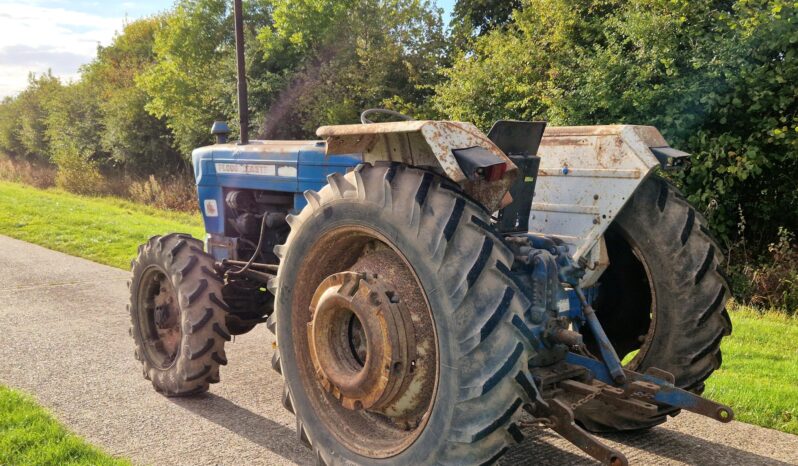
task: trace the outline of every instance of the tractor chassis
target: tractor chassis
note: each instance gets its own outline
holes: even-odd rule
[[[246,333],[258,324],[264,323],[273,310],[273,295],[263,291],[270,281],[276,277],[277,265],[233,260],[216,261],[214,268],[219,276],[224,278],[223,294],[228,315],[236,322],[237,326],[227,325],[232,334]],[[236,327],[241,329],[236,332]]]

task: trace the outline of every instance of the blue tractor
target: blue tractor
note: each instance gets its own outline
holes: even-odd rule
[[[627,464],[624,454],[601,443],[588,431],[621,431],[651,427],[684,409],[727,422],[734,417],[731,408],[700,397],[704,381],[720,364],[720,340],[732,330],[724,307],[730,291],[721,271],[722,256],[706,228],[706,221],[655,171],[676,169],[688,155],[670,148],[655,128],[640,126],[548,127],[538,122],[500,121],[486,135],[467,122],[417,121],[382,110],[364,111],[361,124],[319,127],[317,141],[248,141],[245,82],[239,79],[240,141],[228,142],[228,125],[217,121],[212,129],[218,143],[194,150],[193,163],[206,234],[204,241],[182,234],[157,235],[141,246],[132,266],[130,310],[137,359],[156,390],[170,397],[206,392],[227,360],[224,348],[233,335],[243,334],[263,322],[277,338],[271,366],[284,378],[283,405],[297,417],[297,438],[313,450],[319,464],[482,464],[495,462],[530,424],[550,428],[605,464]],[[240,76],[243,72],[243,38],[237,33]],[[371,123],[378,112],[402,121]],[[235,2],[237,32],[241,30],[240,4]]]

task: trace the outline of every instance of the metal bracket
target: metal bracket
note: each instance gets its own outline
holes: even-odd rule
[[[663,147],[649,147],[652,153],[660,163],[663,170],[670,171],[685,168],[690,164],[690,159],[689,161],[690,154],[667,146]]]
[[[654,368],[648,370],[645,374],[624,370],[627,382],[619,386],[623,391],[617,396],[625,400],[632,399],[632,396],[644,395],[647,400],[662,405],[682,409],[712,418],[720,422],[727,423],[732,421],[734,417],[733,410],[728,406],[713,401],[674,386],[673,374]],[[596,379],[610,385],[616,385],[610,372],[602,362],[592,358],[569,352],[566,357],[567,363],[584,367],[590,370]]]
[[[488,134],[488,138],[492,141],[507,155],[536,155],[543,137],[543,134],[546,127],[546,122],[534,122],[510,120],[500,120],[495,122]]]
[[[575,424],[572,410],[558,399],[549,399],[547,405],[536,404],[533,416],[547,419],[546,425],[589,455],[604,464],[614,466],[628,466],[628,461],[623,453],[604,444],[595,437]]]

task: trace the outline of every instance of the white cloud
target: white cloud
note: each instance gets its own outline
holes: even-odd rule
[[[90,61],[96,54],[98,44],[108,45],[114,36],[115,31],[121,30],[125,18],[109,18],[89,13],[74,11],[59,7],[48,7],[26,4],[2,2],[0,6],[0,97],[15,94],[26,87],[28,72],[40,74],[51,68],[54,74],[66,80],[73,79],[77,76],[79,66]]]

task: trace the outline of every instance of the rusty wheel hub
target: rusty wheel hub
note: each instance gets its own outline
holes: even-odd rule
[[[154,267],[144,274],[141,301],[144,305],[144,312],[140,314],[140,324],[145,333],[145,351],[148,357],[156,367],[168,368],[174,363],[180,348],[182,337],[179,306],[175,290],[166,274]]]
[[[153,313],[154,322],[158,329],[165,330],[172,328],[177,324],[177,316],[178,314],[174,308],[174,295],[162,284],[159,294],[155,296],[155,307]]]
[[[309,323],[309,350],[317,377],[324,389],[337,398],[345,408],[352,410],[365,410],[379,411],[389,406],[401,396],[415,359],[415,340],[413,328],[396,291],[374,274],[348,272],[332,274],[318,286],[311,302],[312,319]]]

